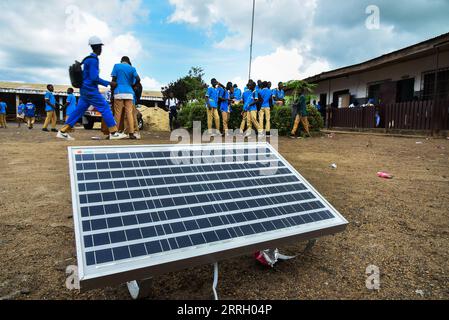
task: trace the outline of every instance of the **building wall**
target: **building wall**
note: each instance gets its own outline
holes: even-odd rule
[[[357,99],[366,99],[368,94],[368,86],[373,83],[380,82],[387,80],[398,81],[407,78],[415,78],[415,93],[419,93],[421,90],[422,74],[428,71],[434,70],[436,65],[436,55],[430,56],[410,61],[401,63],[376,70],[337,79],[328,80],[318,83],[318,87],[315,91],[316,95],[327,94],[327,104],[332,104],[333,94],[335,92],[349,89],[351,95],[355,95]],[[449,68],[449,51],[440,53],[439,64],[439,68]]]

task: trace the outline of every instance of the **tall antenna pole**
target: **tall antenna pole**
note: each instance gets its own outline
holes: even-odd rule
[[[252,60],[253,46],[254,29],[255,17],[255,10],[256,0],[253,0],[253,4],[252,19],[251,37],[250,52],[250,56],[249,71],[249,75],[248,80],[251,79]]]

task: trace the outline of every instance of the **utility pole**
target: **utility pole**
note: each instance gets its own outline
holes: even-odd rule
[[[248,80],[251,79],[252,60],[253,46],[254,29],[255,17],[255,10],[256,0],[253,0],[253,4],[252,19],[251,37],[250,50],[250,54],[249,71],[249,75]]]

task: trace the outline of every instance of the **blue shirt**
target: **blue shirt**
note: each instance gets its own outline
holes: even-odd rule
[[[218,108],[218,99],[219,93],[218,88],[209,87],[207,91],[206,96],[207,97],[211,108]]]
[[[242,100],[242,91],[238,88],[234,88],[234,99],[240,101]]]
[[[244,107],[243,106],[244,111],[250,112],[253,111],[257,111],[257,106],[258,105],[254,104],[250,106],[250,104],[254,103],[256,98],[258,98],[258,94],[256,90],[253,92],[249,90],[248,90],[243,93],[243,97]]]
[[[55,111],[56,106],[55,105],[56,101],[56,98],[55,98],[53,93],[49,91],[47,91],[45,95],[46,105],[45,107],[45,111],[48,112]],[[47,102],[47,100],[52,104],[54,105],[55,107],[54,107],[50,106]]]
[[[111,76],[116,78],[117,83],[117,87],[114,91],[114,94],[133,94],[134,96],[134,91],[132,87],[137,81],[138,75],[136,69],[130,65],[126,63],[115,64]]]
[[[23,114],[25,111],[25,104],[21,103],[23,104],[19,104],[17,112],[19,115]]]
[[[34,104],[30,103],[27,103],[25,107],[25,116],[28,117],[33,117],[35,116],[35,112],[36,108],[35,108]]]
[[[99,61],[98,57],[95,53],[91,53],[88,59],[86,59],[84,63],[83,74],[83,84],[81,89],[81,93],[89,94],[90,93],[99,93],[98,86],[99,85],[106,87],[111,83],[100,78],[99,73],[100,73],[99,68]]]
[[[6,114],[7,104],[4,102],[0,102],[0,114]]]
[[[284,90],[275,89],[274,92],[275,101],[276,100],[283,100],[285,98],[285,94]]]
[[[230,96],[230,92],[227,90],[222,89],[223,93],[222,91],[221,99],[222,98],[227,100],[222,101],[220,107],[222,112],[231,112],[231,110],[229,102]]]
[[[69,103],[66,110],[66,115],[68,116],[70,115],[75,111],[77,103],[76,96],[75,98],[74,94],[69,94],[66,102]]]
[[[261,90],[259,94],[262,101],[262,103],[261,107],[264,108],[270,108],[270,99],[272,99],[272,92],[270,89],[266,88],[265,88]]]

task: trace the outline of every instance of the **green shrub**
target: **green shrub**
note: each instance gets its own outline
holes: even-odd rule
[[[192,129],[193,127],[193,123],[196,122],[201,122],[201,125],[202,131],[207,130],[207,109],[204,104],[204,103],[199,102],[197,103],[193,103],[191,109],[190,117],[189,118],[190,128],[187,129]]]
[[[291,132],[292,126],[292,112],[290,107],[284,106],[275,106],[272,111],[271,117],[272,127],[273,129],[277,129],[280,136],[284,136],[289,134]]]
[[[316,108],[312,106],[308,106],[307,108],[308,112],[308,118],[310,126],[310,130],[312,131],[316,131],[317,132],[324,128],[324,120],[321,114]]]
[[[192,124],[190,121],[192,109],[192,104],[187,104],[183,106],[179,112],[178,117],[179,122],[181,126],[187,129],[192,129]]]

